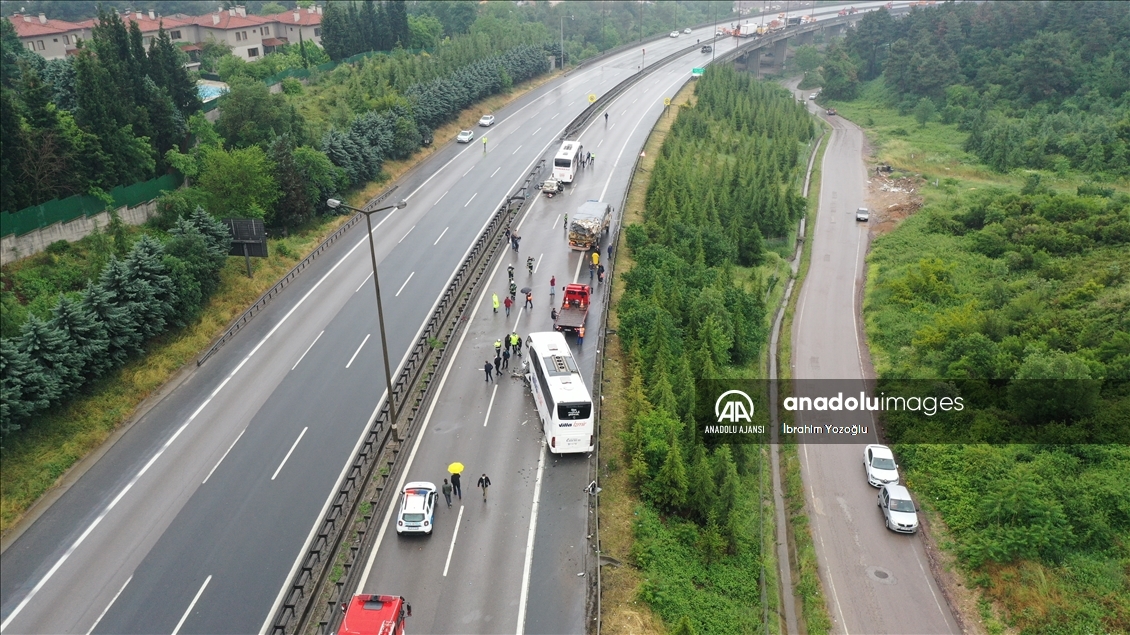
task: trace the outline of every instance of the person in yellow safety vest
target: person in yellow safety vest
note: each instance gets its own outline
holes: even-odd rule
[[[599,251],[597,251],[592,254],[592,266],[595,267],[599,264]]]

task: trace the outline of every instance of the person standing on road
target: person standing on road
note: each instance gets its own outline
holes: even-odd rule
[[[493,371],[493,367],[490,360],[486,360],[484,365],[485,377],[485,382],[493,382],[492,371]]]
[[[518,355],[521,356],[522,354],[522,339],[517,335],[516,330],[513,334],[515,343],[514,345]]]
[[[451,476],[451,483],[454,492],[458,497],[461,501],[461,477],[459,473],[453,473]]]
[[[553,301],[553,297],[555,294],[555,283],[556,281],[555,276],[551,276],[550,285],[550,289],[549,294],[551,297],[551,304]]]
[[[564,216],[563,228],[567,231],[568,227],[568,216],[567,212]]]
[[[558,314],[555,307],[551,307],[551,318],[555,323],[557,319],[558,318]]]
[[[607,259],[610,260],[612,256],[613,246],[611,243],[607,246]]]
[[[578,339],[577,338],[578,344],[578,348],[583,347],[583,342],[585,331],[584,326],[580,326],[577,331]]]
[[[501,350],[503,345],[502,343],[502,339],[500,338],[501,339],[496,339],[496,343],[495,341],[494,346],[496,353],[496,355],[500,353]]]
[[[526,293],[525,300],[524,308],[528,308],[533,309],[532,295],[532,291]]]
[[[510,315],[511,308],[514,303],[509,296],[504,299],[505,313],[507,317]]]
[[[502,368],[508,369],[509,360],[511,356],[509,350],[505,350],[502,354]]]
[[[443,484],[441,489],[446,501],[447,505],[449,508],[452,506],[451,499],[453,489],[451,485],[449,484],[447,479],[443,479]]]
[[[595,269],[594,265],[590,264],[588,268],[590,275],[590,287],[593,280]]]
[[[485,135],[482,139],[483,151],[484,155],[486,153],[487,149],[487,138]]]
[[[596,267],[599,263],[600,256],[599,255],[599,248],[591,254],[592,267]]]
[[[605,273],[605,269],[603,264],[599,264],[597,268],[597,276],[599,282],[603,282]]]
[[[493,312],[496,313],[498,312],[499,304],[499,300],[497,294],[492,294],[492,300]]]
[[[604,117],[606,125],[607,125],[609,116],[608,112],[604,112]]]
[[[487,490],[491,483],[490,479],[483,473],[477,482],[477,486],[482,488],[483,492],[483,497],[484,503],[487,499]]]
[[[501,362],[502,360],[501,355],[496,355],[494,362],[494,370],[495,374],[501,378]]]
[[[589,161],[590,163],[590,168],[595,162],[595,154],[592,154],[590,157]]]
[[[507,269],[509,282],[513,283],[514,279],[514,266],[513,264],[509,264]]]

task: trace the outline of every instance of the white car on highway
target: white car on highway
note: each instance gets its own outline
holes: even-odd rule
[[[917,509],[908,491],[904,486],[888,484],[883,486],[878,495],[877,502],[884,516],[886,527],[890,530],[902,533],[917,533],[919,526],[916,513]]]
[[[672,31],[671,33],[670,31],[669,37],[674,38],[678,38],[679,36],[679,32],[677,31]]]
[[[869,484],[876,487],[881,487],[888,484],[899,484],[899,478],[896,463],[892,452],[887,446],[875,444],[865,446],[864,457],[864,465],[867,478]]]
[[[495,116],[492,114],[485,114],[479,119],[478,125],[484,127],[488,127],[492,125],[495,121]]]
[[[471,142],[474,138],[474,132],[471,130],[463,130],[458,134],[457,139],[457,143],[467,143]]]
[[[683,31],[684,34],[690,34],[692,33],[692,29],[688,27],[689,28],[685,28]]]
[[[397,519],[396,530],[398,534],[409,533],[416,533],[431,534],[434,523],[434,514],[438,496],[436,486],[429,482],[411,482],[405,485],[402,495],[401,504]]]

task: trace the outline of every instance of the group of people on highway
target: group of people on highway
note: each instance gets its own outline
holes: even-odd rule
[[[460,500],[462,499],[461,484],[461,475],[457,471],[450,474],[450,484],[448,479],[444,479],[441,489],[446,501],[447,507],[452,507],[452,495],[455,494]],[[491,484],[490,478],[483,472],[475,486],[482,489],[484,503],[487,499],[487,490]]]
[[[523,343],[522,338],[518,335],[516,330],[497,339],[494,344],[494,348],[496,353],[493,365],[490,360],[486,360],[483,368],[485,373],[485,382],[493,382],[493,375],[496,374],[501,378],[501,370],[507,368],[512,354],[520,357]]]

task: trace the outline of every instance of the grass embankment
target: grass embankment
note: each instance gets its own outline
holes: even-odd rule
[[[191,362],[239,315],[349,217],[324,217],[284,238],[269,239],[268,259],[252,259],[253,278],[248,278],[243,258],[231,258],[223,271],[220,287],[199,315],[184,328],[172,330],[148,343],[145,354],[88,387],[82,394],[21,430],[6,436],[0,449],[0,532],[8,533],[43,495],[52,489],[74,465],[104,445],[127,422],[134,418],[139,406],[169,382],[186,364]],[[81,289],[82,283],[101,249],[95,244],[110,238],[100,233],[73,244],[62,256],[47,252],[3,266],[5,280],[20,277],[43,282],[27,286],[27,308],[42,317],[48,315],[60,290]],[[348,196],[347,203],[358,208],[443,145],[461,128],[470,128],[484,110],[492,110],[518,98],[556,76],[552,74],[517,86],[509,95],[496,95],[463,113],[456,121],[436,131],[437,143],[416,154],[410,161],[385,162],[381,179]],[[152,230],[143,226],[126,228],[133,237]]]
[[[830,632],[831,624],[818,571],[815,549],[805,503],[806,499],[800,472],[798,446],[788,438],[781,438],[780,462],[788,522],[788,536],[792,553],[791,564],[796,596],[800,601],[799,619],[803,622],[803,632],[812,635],[820,635]],[[827,146],[824,135],[814,163],[807,205],[804,242],[806,246],[802,253],[793,290],[785,309],[780,332],[777,355],[780,398],[791,394],[792,366],[791,338],[795,312],[801,289],[811,264],[811,246],[815,228],[822,174],[820,168]],[[778,415],[781,424],[795,424],[792,412],[779,410]]]
[[[879,104],[878,89],[871,85],[860,103],[836,105],[842,114],[872,126],[880,161],[939,180],[921,189],[926,206],[872,245],[863,313],[871,351],[879,377],[913,377],[948,380],[991,379],[1009,391],[971,397],[976,413],[921,424],[888,415],[886,422],[907,481],[928,515],[947,524],[941,546],[951,552],[967,581],[980,590],[982,618],[989,632],[1081,633],[1130,632],[1130,447],[1104,440],[1123,438],[1130,416],[1130,204],[1126,182],[1076,188],[1088,179],[1080,174],[993,174],[959,149],[965,135],[954,127],[931,122],[924,129]],[[1030,379],[1101,379],[1101,390],[1090,392],[1085,381],[1059,383],[1051,394]],[[938,438],[939,434],[981,443],[898,443],[899,439]]]

